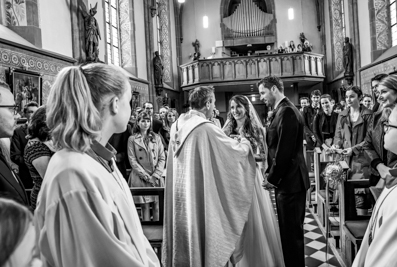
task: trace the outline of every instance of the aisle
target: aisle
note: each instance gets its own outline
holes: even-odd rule
[[[328,263],[326,263],[326,244],[325,239],[320,230],[313,216],[308,209],[306,209],[304,225],[305,237],[305,259],[306,267],[340,267],[340,264],[334,256],[330,248],[328,254]],[[271,196],[274,208],[276,209],[274,194],[274,192],[271,192]]]

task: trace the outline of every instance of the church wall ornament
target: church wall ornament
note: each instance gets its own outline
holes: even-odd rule
[[[374,3],[375,14],[376,32],[376,46],[377,50],[386,49],[390,48],[389,27],[389,19],[387,7],[388,5],[388,1],[382,0],[375,0]]]
[[[40,74],[42,79],[42,103],[46,103],[50,89],[55,80],[56,76],[62,68],[69,66],[74,65],[75,61],[74,59],[39,49],[25,48],[21,45],[17,45],[9,44],[5,41],[0,41],[0,80],[7,81],[7,77],[9,74],[9,69],[11,68],[16,70],[23,69]]]
[[[389,2],[388,0],[368,0],[369,12],[370,29],[371,43],[371,60],[374,61],[392,46],[392,41],[390,25]]]
[[[330,0],[330,10],[332,30],[331,34],[332,38],[333,56],[333,63],[335,74],[334,76],[336,76],[343,71],[343,48],[344,40],[342,24],[343,25],[342,19],[341,6],[343,2],[340,0]]]
[[[161,52],[164,68],[164,73],[163,78],[164,82],[170,83],[172,82],[171,57],[171,45],[169,23],[169,5],[168,0],[159,0],[158,11],[160,26],[160,34]]]
[[[132,66],[132,56],[131,49],[132,45],[131,40],[131,30],[129,1],[127,0],[119,0],[119,15],[120,33],[121,55],[121,63],[122,67]]]

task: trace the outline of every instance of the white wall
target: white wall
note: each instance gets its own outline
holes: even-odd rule
[[[357,1],[358,7],[358,12],[359,16],[358,17],[359,26],[360,46],[360,56],[361,64],[360,68],[371,63],[371,44],[370,27],[369,12],[368,1]]]
[[[137,70],[138,78],[145,79],[143,80],[148,80],[147,69],[147,64],[151,63],[148,61],[146,55],[146,47],[145,32],[144,9],[144,5],[143,0],[134,0],[134,8],[135,30],[136,53],[137,63]]]
[[[183,43],[181,44],[182,50],[182,55],[181,64],[190,62],[189,55],[194,53],[194,49],[191,43],[198,39],[200,43],[200,52],[203,58],[211,56],[212,49],[215,45],[215,41],[222,40],[221,36],[220,19],[220,8],[221,0],[205,0],[205,7],[204,4],[204,0],[199,1],[195,0],[187,0],[184,5],[182,17],[182,21]],[[207,15],[209,19],[209,27],[205,29],[203,26],[203,15]]]
[[[69,5],[71,0],[40,0],[39,3],[40,24],[42,35],[42,48],[47,50],[71,57],[73,57],[72,42],[71,18]],[[103,14],[102,12],[98,12],[98,14]]]
[[[281,45],[285,46],[285,40],[289,43],[292,39],[296,45],[300,43],[299,37],[301,32],[304,32],[305,36],[313,46],[313,52],[317,53],[321,53],[321,40],[320,33],[317,28],[317,13],[314,1],[304,0],[286,0],[282,1],[275,1],[275,9],[277,21],[277,46]],[[288,20],[288,9],[293,7],[294,13],[294,20]]]

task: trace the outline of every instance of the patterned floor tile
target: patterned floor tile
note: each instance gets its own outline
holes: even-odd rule
[[[326,246],[326,242],[324,237],[317,223],[309,209],[307,209],[305,213],[304,227],[305,235],[304,233],[305,251],[305,263],[306,267],[340,267],[339,263],[333,254],[329,247]],[[275,204],[274,193],[272,193],[272,201],[275,209]],[[326,258],[326,251],[328,248],[328,257],[327,255],[328,262],[325,262]]]

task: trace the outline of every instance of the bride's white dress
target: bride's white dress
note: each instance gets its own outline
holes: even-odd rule
[[[237,267],[285,267],[278,224],[274,208],[273,207],[269,191],[263,190],[262,183],[264,179],[262,172],[263,163],[257,162],[257,169],[252,203],[248,217],[248,220],[241,239],[236,246],[233,262],[237,262]],[[253,151],[262,150],[261,153],[265,153],[267,149],[258,147],[250,139],[253,149]],[[232,133],[224,130],[227,135],[233,134]]]
[[[247,223],[244,230],[242,247],[240,248],[243,256],[236,266],[241,267],[284,267],[284,262],[278,224],[270,196],[269,191],[264,190],[262,186],[263,176],[259,166],[257,165],[257,172],[252,204],[249,214]]]

